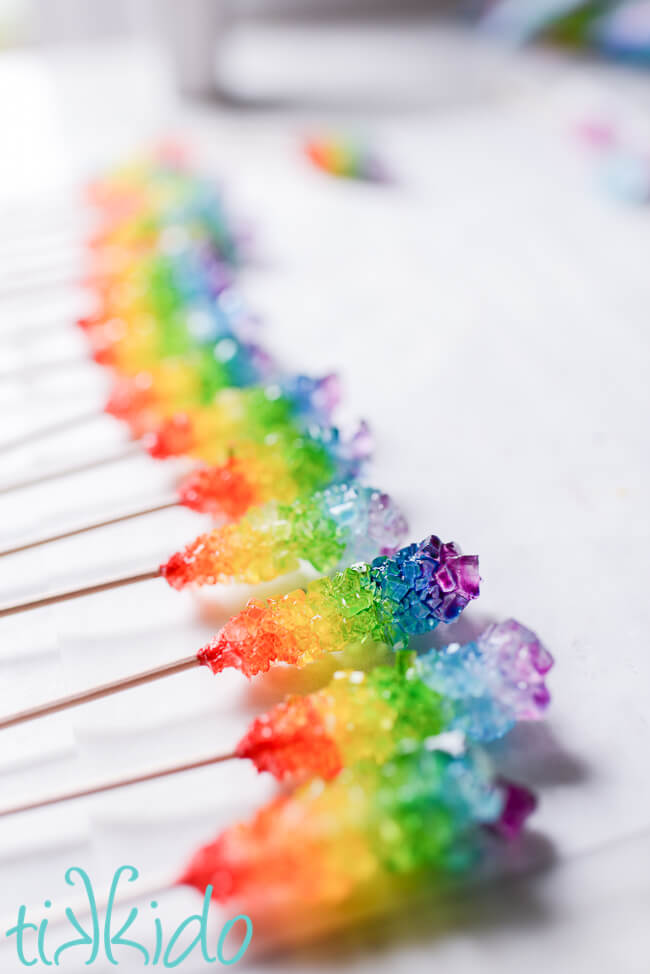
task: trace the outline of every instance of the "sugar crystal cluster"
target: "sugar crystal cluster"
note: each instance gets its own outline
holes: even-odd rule
[[[460,731],[475,742],[488,742],[504,736],[518,721],[542,719],[550,698],[543,679],[554,662],[535,635],[512,619],[490,627],[475,641],[464,646],[452,645],[440,651],[432,650],[412,659],[407,666],[378,666],[369,672],[354,670],[339,670],[325,688],[305,696],[293,695],[254,721],[237,748],[238,756],[251,759],[259,771],[268,771],[278,779],[295,783],[314,777],[328,779],[360,760],[374,760],[377,764],[444,731]]]
[[[228,667],[237,668],[248,676],[263,672],[279,661],[302,667],[328,653],[334,653],[368,642],[387,645],[395,649],[405,649],[410,636],[431,631],[441,622],[449,623],[458,617],[467,604],[479,594],[478,559],[474,556],[462,556],[454,544],[444,544],[433,534],[421,542],[401,549],[392,556],[380,556],[370,563],[354,565],[330,577],[324,577],[280,598],[271,598],[263,602],[251,600],[198,655],[199,661],[217,673]]]
[[[506,804],[506,791],[495,779],[490,765],[484,754],[472,751],[456,758],[442,751],[421,748],[379,764],[363,761],[345,770],[329,784],[317,779],[268,804],[249,821],[225,829],[215,841],[199,849],[179,880],[202,891],[211,884],[215,899],[240,903],[255,915],[260,909],[290,918],[291,911],[306,906],[317,910],[342,902],[359,893],[371,897],[386,883],[397,877],[425,877],[428,885],[467,868],[473,862],[482,839],[482,826],[498,824]]]
[[[204,585],[233,580],[254,584],[294,571],[305,561],[321,572],[328,573],[347,564],[370,558],[381,553],[392,553],[403,539],[407,529],[404,517],[391,499],[373,488],[350,484],[337,484],[325,490],[302,497],[288,505],[274,501],[252,510],[238,521],[201,535],[183,550],[173,555],[160,569],[169,584],[178,589],[190,584]]]
[[[197,464],[178,489],[179,504],[219,520],[161,566],[161,574],[174,589],[236,581],[256,585],[310,564],[322,577],[280,597],[249,601],[196,656],[215,673],[234,667],[249,678],[282,664],[302,669],[333,654],[339,669],[326,685],[304,696],[292,695],[253,721],[234,753],[291,788],[247,821],[230,827],[196,853],[179,881],[267,916],[292,917],[298,908],[320,912],[355,900],[385,901],[420,881],[431,887],[472,866],[490,831],[516,838],[537,801],[525,787],[500,779],[480,746],[505,736],[518,722],[542,719],[550,700],[545,680],[554,660],[532,631],[512,619],[490,626],[475,639],[415,653],[416,638],[455,620],[479,594],[478,558],[433,535],[401,548],[408,529],[402,513],[389,495],[357,482],[372,449],[366,424],[347,437],[333,423],[340,392],[336,376],[313,377],[285,372],[258,341],[256,322],[236,295],[235,280],[246,249],[213,182],[193,172],[177,146],[165,145],[90,187],[102,223],[90,243],[87,282],[96,296],[96,310],[81,321],[94,360],[109,368],[114,379],[106,411],[124,422],[154,458],[188,457]],[[377,161],[363,144],[346,138],[309,139],[303,149],[313,164],[336,176],[370,180],[384,178]],[[456,750],[441,743],[449,735],[463,742]],[[367,650],[362,670],[355,654]]]

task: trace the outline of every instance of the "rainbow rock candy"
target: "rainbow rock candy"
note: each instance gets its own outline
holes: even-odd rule
[[[554,664],[553,658],[534,633],[513,619],[488,626],[476,640],[463,645],[451,644],[438,651],[431,651],[416,658],[413,664],[413,672],[429,689],[443,696],[454,712],[449,727],[462,731],[476,741],[489,741],[502,737],[520,720],[539,720],[550,703],[550,695],[545,683],[545,677]]]
[[[365,181],[384,181],[386,177],[385,169],[368,147],[358,140],[338,137],[320,137],[306,140],[303,146],[306,157],[318,168],[340,178],[355,179]]]
[[[105,407],[107,413],[127,423],[133,435],[138,438],[157,429],[166,416],[173,415],[193,404],[204,405],[212,401],[221,389],[252,385],[269,380],[273,372],[271,360],[258,346],[244,345],[234,338],[224,337],[209,348],[201,348],[182,357],[164,358],[133,375],[117,376]]]
[[[441,622],[448,623],[457,618],[468,603],[479,595],[478,557],[462,556],[455,543],[444,544],[432,534],[418,544],[411,544],[390,557],[380,556],[370,563],[357,564],[331,577],[323,577],[280,598],[269,598],[264,602],[251,599],[197,655],[199,662],[217,673],[228,667],[237,668],[249,677],[268,670],[272,664],[285,663],[302,667],[327,655],[369,644],[387,645],[395,650],[405,649],[411,636],[432,631]]]
[[[291,794],[272,801],[247,822],[234,825],[198,851],[178,881],[202,892],[211,884],[215,900],[231,901],[268,920],[305,908],[313,912],[347,902],[354,896],[377,902],[383,895],[388,899],[396,881],[420,879],[429,887],[467,869],[475,860],[484,839],[482,825],[500,829],[503,815],[508,815],[510,834],[516,834],[535,802],[524,790],[514,786],[514,804],[509,784],[497,782],[485,754],[473,748],[456,757],[428,746],[395,757],[380,765],[369,761],[345,769],[331,782],[315,779]]]
[[[237,261],[237,249],[216,192],[197,177],[181,171],[176,164],[160,166],[155,163],[128,168],[97,195],[110,213],[118,212],[108,236],[100,234],[94,246],[94,268],[87,280],[99,299],[99,309],[79,322],[89,339],[94,359],[118,372],[122,377],[108,403],[108,411],[131,422],[140,435],[144,427],[139,412],[158,408],[158,422],[177,407],[209,403],[220,389],[266,381],[276,369],[263,351],[248,341],[251,319],[229,288],[231,277],[229,266]],[[129,230],[139,242],[135,247]]]
[[[179,356],[203,348],[206,357],[219,339],[228,336],[244,338],[251,332],[250,320],[226,292],[231,282],[230,272],[222,270],[207,246],[187,243],[185,251],[173,255],[153,254],[138,257],[124,256],[126,268],[103,277],[89,275],[87,283],[96,295],[98,306],[93,313],[79,320],[95,360],[124,374],[134,375],[156,363],[160,358]]]
[[[203,585],[229,581],[257,584],[298,569],[302,560],[323,574],[355,562],[368,560],[379,554],[393,554],[406,534],[407,524],[402,514],[389,496],[373,488],[350,484],[338,484],[324,490],[298,499],[291,504],[281,504],[275,501],[250,511],[239,521],[201,535],[183,550],[173,555],[161,568],[161,573],[173,588],[180,589],[190,584]]]
[[[154,368],[162,362],[171,364],[182,361],[188,374],[179,390],[188,402],[208,402],[210,389],[217,391],[233,376],[232,384],[246,385],[272,375],[277,369],[268,355],[257,345],[250,341],[252,329],[226,318],[218,312],[218,301],[207,305],[188,305],[171,320],[166,322],[159,312],[151,308],[130,322],[123,316],[105,317],[103,313],[97,313],[79,321],[89,343],[92,356],[97,363],[109,367],[122,376],[135,377]]]
[[[147,428],[142,422],[142,413],[151,414],[149,429],[179,409],[209,405],[220,390],[233,386],[242,387],[268,381],[279,372],[270,356],[249,338],[251,319],[234,295],[223,295],[206,270],[202,279],[200,269],[189,266],[190,254],[150,258],[135,265],[140,273],[131,272],[132,279],[115,281],[100,310],[80,321],[96,361],[113,369],[119,376],[106,408],[108,412],[126,420],[139,435]]]
[[[107,404],[107,411],[127,421],[136,435],[151,431],[150,448],[156,457],[195,449],[206,440],[231,443],[248,435],[256,441],[269,432],[287,428],[291,419],[307,422],[328,422],[339,396],[337,379],[332,375],[320,380],[282,374],[264,349],[238,336],[227,316],[218,315],[219,302],[187,303],[182,298],[152,301],[150,288],[145,288],[150,306],[113,317],[94,325],[86,322],[85,327],[94,349],[95,359],[122,374]]]
[[[224,463],[201,466],[183,482],[179,490],[180,502],[191,509],[231,519],[238,519],[251,508],[276,500],[282,503],[290,503],[300,496],[314,492],[336,482],[345,482],[358,476],[371,451],[371,438],[366,425],[362,423],[354,435],[344,439],[337,428],[312,426],[298,434],[292,431],[276,432],[263,443],[254,442],[238,443]]]
[[[367,673],[355,670],[339,670],[325,688],[305,696],[293,695],[255,720],[236,748],[237,756],[252,760],[258,771],[268,771],[281,781],[297,783],[316,776],[328,780],[359,761],[370,760],[380,764],[401,751],[408,750],[445,731],[459,731],[475,742],[488,742],[504,736],[519,720],[541,720],[551,698],[543,680],[554,661],[532,632],[513,619],[488,627],[477,640],[462,646],[451,644],[440,650],[433,649],[413,659],[406,669],[402,666],[379,666]]]
[[[309,563],[324,577],[281,597],[249,601],[196,656],[215,673],[234,667],[249,678],[281,663],[303,668],[334,653],[337,665],[383,662],[392,649],[395,665],[339,670],[324,688],[305,696],[291,696],[252,723],[233,753],[296,790],[266,805],[250,822],[233,825],[197,853],[179,881],[203,891],[211,884],[215,900],[239,903],[250,915],[290,922],[299,911],[323,912],[357,902],[391,905],[395,895],[423,884],[432,888],[469,869],[486,842],[486,826],[514,837],[536,804],[529,791],[498,779],[479,744],[503,737],[518,721],[540,719],[550,700],[544,679],[554,662],[534,634],[513,620],[488,627],[475,641],[417,655],[409,650],[412,638],[455,620],[479,592],[478,558],[433,535],[397,550],[408,527],[393,500],[375,489],[353,483],[371,449],[365,425],[348,441],[330,424],[339,395],[337,379],[284,374],[256,341],[251,318],[231,290],[243,249],[215,186],[190,172],[177,149],[166,148],[111,175],[91,189],[103,221],[91,242],[88,281],[97,298],[97,311],[81,322],[95,360],[111,369],[116,381],[105,410],[124,421],[154,457],[191,456],[204,464],[184,481],[177,495],[182,505],[232,521],[200,536],[160,568],[173,588],[235,581],[257,585]],[[336,138],[311,140],[304,150],[315,165],[338,176],[375,181],[386,177],[366,147]],[[465,749],[446,751],[443,739],[450,733]]]
[[[224,463],[237,444],[254,443],[270,445],[283,438],[290,440],[299,437],[303,429],[329,422],[333,410],[339,399],[339,384],[336,376],[330,375],[317,379],[301,375],[287,376],[266,385],[239,389],[224,389],[215,396],[209,405],[193,407],[164,420],[157,429],[145,436],[145,444],[151,455],[159,459],[181,454],[196,456],[211,463]]]
[[[328,423],[339,394],[334,376],[319,380],[280,374],[268,355],[239,334],[246,331],[247,318],[232,300],[223,301],[228,281],[211,266],[203,237],[196,239],[202,218],[211,223],[201,206],[192,208],[191,232],[185,232],[188,219],[186,193],[196,190],[202,202],[215,200],[202,186],[189,187],[172,154],[172,164],[152,165],[157,177],[152,182],[137,165],[108,182],[107,198],[135,197],[137,220],[148,213],[151,233],[145,235],[149,247],[134,253],[124,267],[97,280],[96,288],[102,297],[102,309],[82,323],[93,345],[95,357],[121,374],[107,405],[107,411],[127,421],[136,437],[147,434],[146,446],[157,459],[188,453],[213,465],[227,464],[233,449],[241,445],[248,456],[255,453],[277,454],[279,445],[288,453],[311,427]],[[124,228],[134,218],[127,205],[127,216],[117,223]],[[333,478],[329,477],[311,486],[321,488]],[[109,250],[118,246],[112,238]]]
[[[136,260],[130,271],[100,285],[91,282],[91,286],[100,298],[98,310],[78,322],[88,338],[94,360],[129,375],[148,367],[159,358],[183,355],[196,346],[202,346],[208,351],[223,337],[247,338],[252,332],[252,320],[228,288],[231,279],[225,274],[218,276],[209,266],[205,252],[197,254],[195,246],[192,251],[171,257],[163,255]]]
[[[198,241],[208,240],[223,262],[238,263],[238,241],[232,230],[230,218],[225,209],[222,196],[213,182],[202,177],[188,167],[181,148],[167,144],[156,149],[149,155],[135,160],[88,185],[88,197],[101,216],[100,227],[88,243],[97,251],[122,252],[137,255],[151,251],[165,235],[173,242],[177,238],[176,231],[181,228],[185,236]]]

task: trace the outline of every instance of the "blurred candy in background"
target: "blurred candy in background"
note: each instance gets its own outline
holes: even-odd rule
[[[519,42],[537,39],[571,47],[585,47],[610,56],[646,61],[650,60],[650,3],[646,0],[488,0],[480,22],[483,28]]]
[[[217,79],[230,64],[255,59],[259,52],[257,33],[262,26],[267,37],[279,27],[291,27],[298,46],[318,23],[323,27],[319,54],[327,59],[327,25],[342,23],[349,27],[351,39],[360,25],[393,25],[393,38],[399,48],[399,28],[407,19],[428,23],[434,18],[519,44],[534,41],[588,51],[641,64],[650,61],[650,0],[415,0],[399,6],[389,0],[193,0],[92,0],[0,0],[0,44],[66,44],[110,38],[165,38],[180,89],[188,94],[204,94],[213,90]],[[297,53],[287,46],[287,36],[278,34],[274,72],[291,74],[286,60]],[[357,49],[345,61],[353,76],[359,72]],[[362,64],[366,72],[373,66],[374,56]],[[380,59],[385,64],[389,48]],[[309,77],[302,81],[309,89]],[[412,70],[418,71],[417,58]]]

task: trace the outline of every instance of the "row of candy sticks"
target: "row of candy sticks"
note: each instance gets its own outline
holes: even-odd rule
[[[240,258],[240,245],[214,186],[168,149],[126,166],[92,185],[92,202],[101,217],[90,244],[87,283],[96,297],[96,311],[81,322],[92,357],[115,376],[107,411],[127,423],[136,443],[157,458],[185,455],[197,463],[174,497],[154,509],[179,503],[219,519],[217,524],[152,572],[3,607],[4,615],[130,581],[161,576],[174,588],[238,581],[254,584],[281,576],[308,561],[323,577],[277,599],[251,600],[198,653],[159,668],[0,718],[0,730],[203,664],[216,674],[232,666],[251,678],[281,663],[302,669],[333,653],[341,667],[326,686],[305,696],[293,695],[254,721],[235,749],[198,764],[244,758],[290,787],[247,823],[235,825],[198,851],[179,879],[268,921],[289,911],[339,909],[353,899],[384,901],[398,889],[434,884],[469,867],[488,840],[486,826],[510,837],[517,834],[536,801],[527,789],[498,778],[480,745],[503,737],[518,721],[540,719],[550,699],[543,679],[554,661],[532,632],[513,620],[489,626],[475,641],[417,654],[409,649],[410,638],[454,621],[479,593],[478,559],[433,535],[401,548],[408,525],[388,495],[358,482],[371,448],[367,428],[346,439],[332,423],[339,390],[334,376],[316,379],[287,373],[251,337],[250,318],[228,298]],[[192,762],[2,809],[5,815],[197,767]],[[5,549],[4,555],[62,537],[56,534]],[[358,668],[360,646],[364,649],[365,669]]]

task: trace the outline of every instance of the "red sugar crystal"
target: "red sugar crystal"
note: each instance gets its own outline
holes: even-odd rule
[[[288,629],[277,622],[269,612],[265,603],[252,599],[239,614],[233,617],[213,639],[196,655],[200,664],[209,666],[215,675],[229,667],[237,669],[249,678],[267,670],[278,661],[294,665],[299,659],[302,651],[296,636]],[[284,598],[295,597],[298,593],[290,593]]]
[[[213,842],[199,848],[176,883],[192,886],[203,894],[208,885],[212,885],[214,900],[223,901],[249,895],[252,890],[257,890],[263,899],[265,885],[272,880],[277,885],[291,887],[304,867],[304,848],[297,834],[294,849],[283,849],[280,856],[272,855],[272,873],[269,872],[268,853],[273,849],[273,836],[277,826],[278,816],[286,802],[283,797],[279,797],[259,810],[251,823],[239,823],[226,830]]]
[[[157,431],[148,433],[143,439],[144,445],[152,457],[159,459],[163,459],[188,453],[195,445],[194,437],[191,420],[187,415],[180,413],[162,423]]]
[[[145,409],[150,405],[152,396],[151,381],[147,382],[142,380],[140,376],[134,378],[128,377],[120,377],[114,385],[105,407],[106,412],[120,419],[129,419],[133,414]]]
[[[168,583],[172,587],[179,591],[193,580],[193,567],[187,564],[185,560],[183,551],[178,551],[171,556],[168,561],[160,566],[160,574]]]
[[[259,772],[267,771],[282,781],[317,776],[327,779],[335,777],[342,768],[342,760],[338,748],[327,731],[320,713],[310,698],[292,696],[284,703],[277,706],[269,713],[255,720],[236,748],[237,757],[251,759]]]
[[[326,169],[330,169],[330,153],[327,146],[323,142],[314,139],[306,141],[303,146],[305,154],[314,164],[320,168]]]
[[[184,481],[179,490],[180,501],[185,506],[200,513],[221,514],[231,519],[238,519],[258,501],[254,487],[250,484],[245,475],[238,470],[235,458],[229,458],[227,462],[220,466],[202,468],[194,472]]]
[[[216,841],[200,848],[195,854],[182,874],[176,882],[180,885],[186,885],[194,888],[203,893],[210,884],[213,888],[213,897],[218,901],[223,901],[228,899],[236,893],[235,882],[231,869],[228,868],[226,852],[226,841],[224,836],[220,836]],[[239,868],[244,868],[242,863]]]
[[[76,325],[84,331],[89,331],[105,322],[104,316],[98,313],[94,313],[77,318]]]

